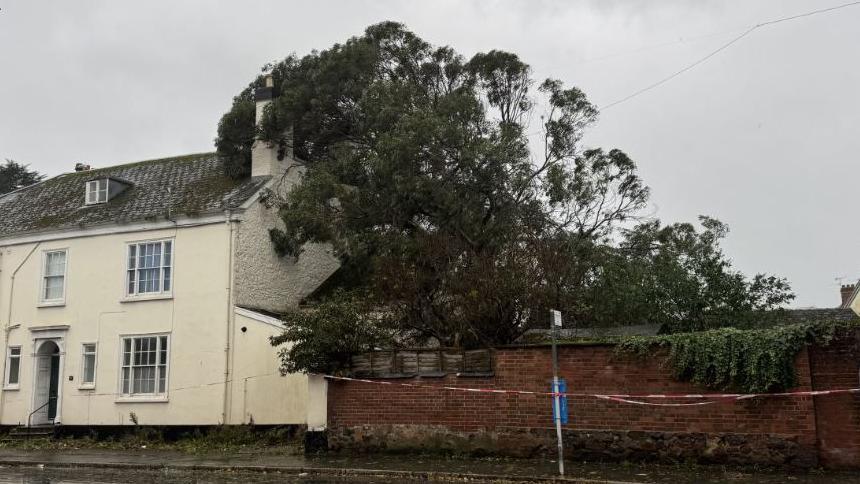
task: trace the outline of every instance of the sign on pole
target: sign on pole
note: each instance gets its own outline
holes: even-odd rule
[[[562,431],[561,427],[562,423],[567,423],[567,406],[566,397],[564,400],[564,407],[562,407],[562,398],[560,394],[566,392],[566,383],[561,382],[558,376],[558,358],[556,341],[557,339],[557,329],[562,326],[561,312],[557,310],[551,310],[552,357],[553,371],[552,394],[553,392],[553,417],[556,428],[558,443],[558,455],[559,475],[564,476],[563,448]],[[564,390],[560,390],[563,386]],[[561,421],[564,417],[564,422]]]
[[[559,328],[563,326],[562,325],[561,312],[557,310],[551,310],[552,322],[553,329],[557,327]]]
[[[567,393],[567,389],[566,380],[560,378],[557,384],[553,385],[552,391],[554,394],[558,394],[558,399],[553,399],[553,414],[554,420],[560,419],[561,424],[568,424],[568,405],[566,393]]]

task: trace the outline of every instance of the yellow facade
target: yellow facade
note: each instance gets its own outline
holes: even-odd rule
[[[265,322],[239,314],[233,304],[236,283],[233,268],[238,221],[221,216],[166,227],[162,224],[120,226],[99,232],[82,230],[70,233],[0,242],[0,319],[5,357],[2,363],[4,388],[0,397],[0,425],[23,425],[38,403],[35,399],[41,343],[51,340],[59,346],[59,387],[57,393],[56,423],[67,425],[132,425],[132,416],[140,425],[203,425],[248,423],[251,418],[258,424],[308,424],[309,378],[299,375],[280,376],[276,352],[267,339],[279,331],[276,321]],[[122,337],[148,334],[168,335],[167,378],[165,396],[121,396]],[[173,245],[172,294],[156,298],[138,299],[126,297],[128,244],[147,240],[171,240]],[[66,249],[65,301],[62,305],[40,306],[45,251]],[[86,388],[82,384],[83,344],[96,344],[95,385]],[[20,347],[18,385],[6,385],[9,370],[8,347]]]

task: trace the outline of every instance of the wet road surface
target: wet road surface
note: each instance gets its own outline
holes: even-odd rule
[[[271,483],[340,484],[349,482],[356,483],[416,483],[421,481],[392,480],[388,478],[338,477],[320,477],[293,475],[287,475],[279,473],[211,471],[98,469],[43,469],[26,467],[28,468],[0,468],[0,484],[74,484],[91,483],[104,484],[195,483],[230,484],[241,483],[254,484]]]
[[[454,480],[463,481],[462,476],[470,474],[519,477],[555,477],[556,463],[547,460],[487,459],[450,458],[415,455],[322,456],[316,457],[272,453],[230,453],[198,455],[164,451],[123,451],[87,450],[41,451],[1,450],[0,455],[0,484],[8,483],[47,484],[96,482],[106,484],[133,483],[263,483],[274,482],[329,483],[406,483],[427,482],[427,477],[445,477],[435,473],[444,473]],[[568,476],[594,482],[614,482],[672,484],[694,483],[771,484],[783,483],[800,484],[860,484],[860,472],[791,471],[787,470],[759,471],[711,466],[565,462]],[[106,465],[120,468],[85,467],[88,465]],[[472,478],[470,482],[490,482]],[[342,475],[356,469],[352,476]],[[222,470],[233,466],[237,470]],[[18,464],[4,466],[4,462]],[[383,475],[392,471],[397,475]],[[264,465],[268,471],[259,470]]]

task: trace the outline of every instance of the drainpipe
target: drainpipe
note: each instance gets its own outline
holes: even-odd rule
[[[227,289],[227,307],[225,349],[224,388],[222,415],[222,423],[226,425],[229,421],[230,406],[232,385],[230,384],[231,370],[232,344],[231,346],[234,308],[233,294],[234,292],[234,250],[235,222],[232,218],[231,212],[228,209],[225,213],[225,221],[229,229],[228,236],[228,282]]]
[[[4,329],[3,346],[3,355],[0,359],[0,385],[5,384],[6,359],[8,348],[8,344],[9,334],[12,328],[12,312],[14,296],[15,280],[16,276],[19,271],[41,244],[41,242],[37,242],[22,261],[18,265],[12,273],[10,279],[10,285],[7,317]],[[5,392],[0,388],[0,419],[2,419],[5,399]]]

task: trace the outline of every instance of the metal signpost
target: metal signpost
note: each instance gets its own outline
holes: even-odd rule
[[[559,475],[564,476],[563,448],[562,433],[562,423],[567,423],[567,407],[566,396],[564,399],[564,406],[562,407],[562,393],[566,393],[566,384],[559,379],[558,374],[558,358],[556,341],[557,339],[557,331],[562,325],[561,312],[557,310],[551,310],[552,359],[553,361],[553,380],[552,384],[553,402],[553,417],[555,421],[558,443],[558,455]]]

